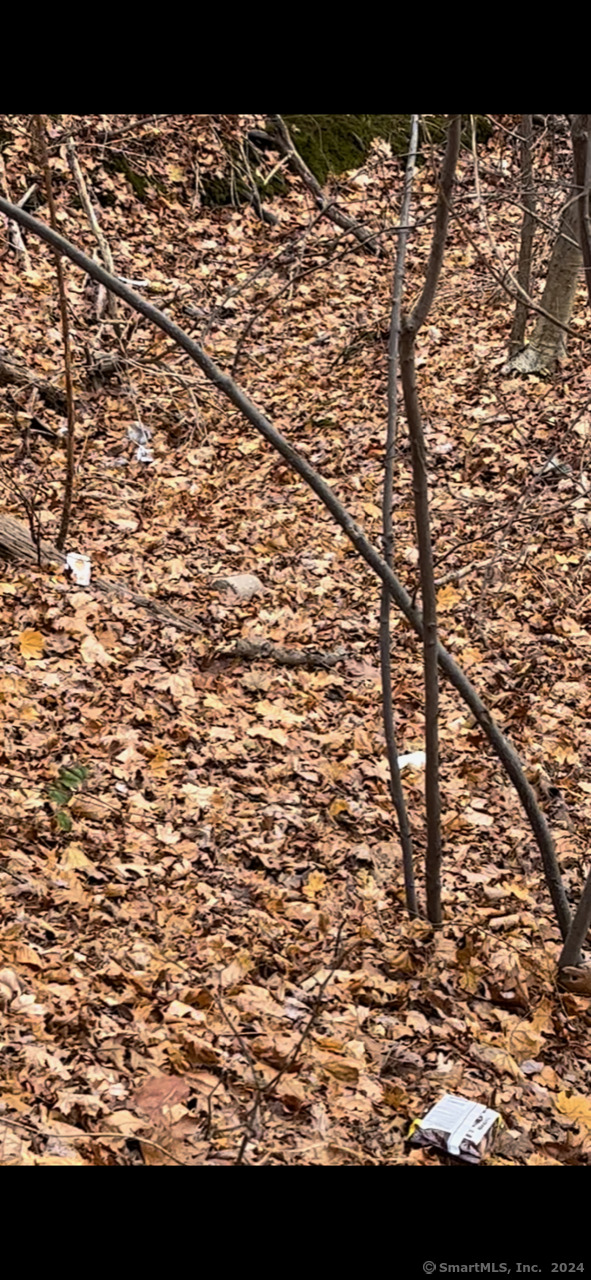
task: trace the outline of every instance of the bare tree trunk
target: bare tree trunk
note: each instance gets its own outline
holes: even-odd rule
[[[584,268],[589,299],[591,304],[591,222],[589,210],[589,195],[591,180],[591,115],[577,115],[572,118],[571,123],[575,179],[579,195],[577,204],[579,225],[579,238],[582,250]]]
[[[591,922],[591,873],[590,871],[577,909],[560,955],[558,965],[559,969],[579,965],[581,958],[581,949],[586,940]]]
[[[418,139],[419,115],[413,115],[411,121],[411,135],[400,217],[400,229],[394,274],[388,358],[388,409],[383,498],[383,546],[385,563],[392,568],[394,541],[392,518],[393,480],[398,418],[397,386],[398,354],[405,253],[408,234],[407,226],[409,215]],[[414,862],[412,838],[399,767],[392,694],[390,611],[391,607],[390,596],[385,583],[382,588],[380,616],[380,662],[384,727],[390,774],[390,792],[397,813],[403,858],[406,904],[410,917],[419,915],[414,878]]]
[[[552,252],[541,303],[544,310],[554,316],[564,325],[569,325],[582,258],[578,238],[577,188],[573,186],[562,215],[558,234]],[[504,371],[514,370],[520,372],[551,372],[555,366],[566,354],[566,337],[564,330],[542,315],[538,315],[532,338],[527,346],[509,361]]]
[[[426,880],[427,911],[429,922],[441,924],[441,859],[442,855],[440,813],[438,720],[439,692],[437,645],[437,619],[426,466],[424,434],[416,385],[414,353],[414,333],[402,331],[400,359],[405,405],[412,455],[413,485],[423,608],[424,685],[425,689],[425,795],[427,827]]]
[[[442,264],[451,208],[451,196],[461,137],[461,115],[450,117],[447,143],[441,173],[433,236],[423,289],[412,312],[403,322],[400,346],[400,365],[412,456],[413,487],[423,609],[423,635],[425,702],[425,748],[426,752],[425,795],[427,826],[426,880],[428,919],[435,924],[441,923],[441,844],[438,723],[439,693],[436,595],[431,537],[424,433],[416,383],[414,352],[417,333],[424,322],[434,299]]]
[[[528,294],[530,293],[532,249],[535,227],[534,217],[536,204],[535,191],[532,179],[532,160],[531,151],[533,132],[532,115],[523,115],[521,122],[522,143],[521,148],[521,163],[522,197],[524,211],[521,234],[517,276],[518,283]],[[526,304],[520,298],[516,304],[510,339],[509,352],[510,358],[523,348],[525,341],[525,330],[528,312]]]

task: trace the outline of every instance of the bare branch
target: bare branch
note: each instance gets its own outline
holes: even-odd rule
[[[67,537],[73,498],[74,476],[74,399],[71,364],[71,356],[69,324],[62,259],[58,250],[54,249],[59,298],[64,358],[67,404],[68,427],[66,472],[62,516],[57,541],[57,548],[62,551]],[[52,227],[55,232],[57,222],[43,116],[37,115],[34,119],[35,134],[43,168],[46,193]]]
[[[276,133],[272,135],[282,153],[287,156],[292,167],[313,195],[318,205],[328,218],[343,229],[351,232],[368,251],[374,254],[379,254],[379,247],[375,243],[372,234],[363,226],[342,212],[331,202],[327,201],[319,183],[304,161],[295,147],[286,124],[280,115],[272,115],[270,118],[275,127]]]
[[[448,141],[443,163],[440,184],[440,196],[438,200],[430,255],[423,290],[411,314],[405,322],[405,326],[416,334],[426,319],[434,298],[442,263],[448,225],[453,183],[461,139],[461,116],[453,116],[450,121],[448,131]]]
[[[89,221],[90,226],[98,245],[104,265],[111,274],[115,274],[114,265],[110,247],[99,223],[87,189],[86,183],[79,163],[73,138],[69,137],[66,144],[66,153],[69,166],[76,185],[81,202]],[[115,296],[108,290],[107,297],[107,313],[113,321],[117,319],[117,306]]]
[[[244,415],[256,429],[304,480],[319,498],[365,561],[382,581],[418,636],[424,636],[423,619],[399,580],[336,496],[332,488],[270,422],[245,392],[223,372],[198,344],[166,315],[107,272],[59,234],[0,196],[0,210],[69,258],[84,272],[113,291],[129,305],[147,318],[190,355],[206,376]],[[550,829],[527,779],[517,753],[498,727],[469,680],[448,651],[438,642],[437,651],[439,665],[471,710],[516,788],[539,847],[554,908],[563,938],[568,934],[571,918]]]
[[[532,250],[535,227],[534,219],[536,200],[532,176],[532,148],[533,124],[531,115],[522,115],[521,163],[521,175],[524,210],[520,241],[517,282],[525,292],[530,292]],[[528,312],[525,303],[520,299],[516,304],[510,338],[509,349],[509,357],[513,356],[523,347],[525,339],[525,330]],[[475,177],[477,173],[475,126],[473,121],[473,149],[475,160]]]
[[[384,561],[392,568],[394,543],[392,516],[393,481],[397,431],[397,382],[399,337],[406,248],[409,230],[408,226],[417,149],[419,117],[413,114],[411,121],[411,133],[400,216],[401,231],[399,237],[393,281],[393,288],[388,356],[387,424],[382,515]],[[402,786],[398,757],[392,695],[390,608],[390,597],[387,587],[383,584],[381,596],[380,621],[380,661],[384,728],[390,775],[390,793],[397,814],[402,851],[407,909],[411,917],[419,915],[414,879],[413,848],[409,819]]]

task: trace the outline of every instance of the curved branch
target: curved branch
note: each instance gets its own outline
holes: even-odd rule
[[[423,619],[402,585],[326,482],[277,430],[242,389],[228,377],[192,338],[162,312],[139,296],[52,229],[0,196],[0,211],[16,221],[71,260],[84,272],[115,293],[132,308],[142,314],[185,350],[213,384],[239,409],[255,428],[305,481],[332,515],[363,559],[383,582],[416,633],[423,639]],[[539,847],[552,900],[562,936],[566,938],[570,928],[571,916],[550,830],[532,789],[526,778],[518,755],[500,730],[467,677],[444,646],[437,643],[438,664],[470,709],[515,786]]]

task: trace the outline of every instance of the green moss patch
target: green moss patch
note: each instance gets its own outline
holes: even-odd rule
[[[166,193],[166,186],[153,176],[149,176],[132,167],[123,152],[111,152],[109,158],[105,160],[104,165],[107,172],[123,174],[133,190],[136,196],[142,203],[146,203],[148,189],[152,188],[161,193]]]
[[[338,174],[361,167],[366,159],[374,139],[380,138],[389,143],[395,155],[403,155],[408,148],[410,128],[410,116],[406,115],[290,115],[284,117],[296,148],[322,186],[330,174]]]
[[[394,155],[404,157],[408,149],[410,136],[410,115],[376,115],[289,115],[284,117],[295,146],[322,186],[330,174],[337,175],[351,169],[360,168],[366,159],[373,141],[378,138],[388,142]],[[447,116],[424,116],[421,133],[438,146],[444,141],[447,128]],[[476,116],[477,140],[484,141],[493,131],[493,125],[483,116]],[[463,134],[463,142],[468,145],[470,130],[467,124]]]

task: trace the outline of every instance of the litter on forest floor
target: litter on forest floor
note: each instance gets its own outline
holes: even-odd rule
[[[424,767],[426,762],[426,754],[422,751],[418,751],[416,752],[402,755],[398,757],[398,765],[400,770],[406,767],[412,767],[417,768]]]
[[[446,1094],[427,1114],[422,1120],[414,1121],[411,1130],[412,1142],[417,1145],[434,1146],[470,1163],[477,1163],[490,1151],[502,1122],[499,1113],[478,1103],[453,1095]]]
[[[90,558],[85,555],[77,553],[69,553],[66,557],[66,564],[76,585],[84,586],[89,585],[91,574],[91,563]]]

